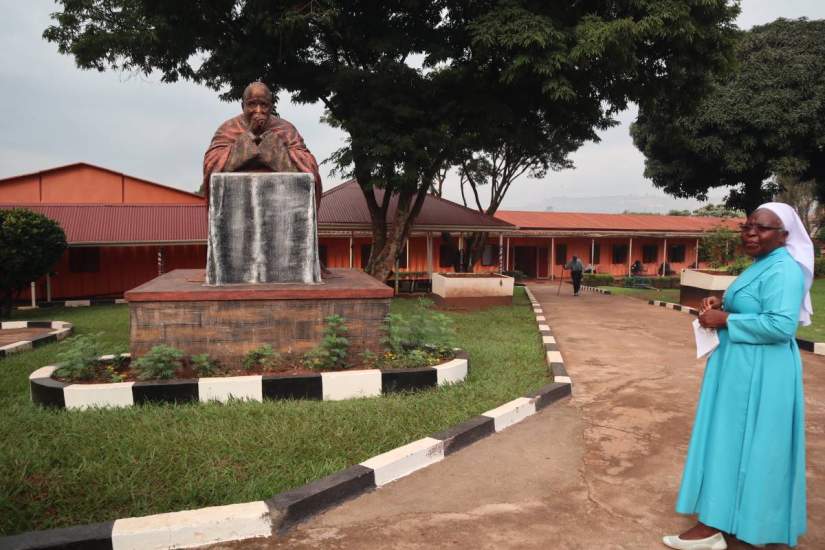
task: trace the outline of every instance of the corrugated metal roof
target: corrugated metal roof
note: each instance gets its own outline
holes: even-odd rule
[[[428,195],[414,225],[420,227],[440,227],[460,229],[464,227],[470,228],[513,229],[510,223],[484,214],[447,200]],[[349,225],[371,226],[371,220],[366,201],[360,188],[355,180],[350,180],[324,193],[318,217],[320,226]],[[397,197],[391,200],[388,210],[389,219],[393,218],[397,204]],[[376,200],[380,203],[384,195],[383,190],[375,190]]]
[[[551,230],[659,231],[666,232],[701,232],[715,229],[721,225],[734,229],[738,228],[741,219],[689,216],[642,215],[622,214],[547,212],[513,211],[498,211],[495,216],[526,230],[544,229]]]
[[[69,244],[100,243],[143,243],[166,242],[205,242],[207,234],[207,211],[205,205],[170,205],[166,204],[154,205],[76,205],[33,204],[31,205],[0,205],[0,209],[23,208],[43,214],[59,223],[64,230]]]

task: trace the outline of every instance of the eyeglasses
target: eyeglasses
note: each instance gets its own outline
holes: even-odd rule
[[[781,227],[770,226],[759,224],[740,224],[740,229],[742,233],[746,233],[751,231],[755,229],[759,232],[766,232],[772,230],[784,230],[784,228],[780,226]]]

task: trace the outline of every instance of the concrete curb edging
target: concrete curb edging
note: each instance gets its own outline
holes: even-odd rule
[[[284,399],[341,400],[429,388],[464,381],[469,371],[469,356],[464,350],[455,349],[455,358],[441,364],[430,367],[403,369],[376,369],[328,372],[296,376],[274,374],[218,377],[208,377],[189,379],[87,384],[69,383],[53,379],[52,374],[59,367],[52,365],[42,367],[29,374],[31,399],[35,404],[70,409],[84,409],[92,407],[127,407],[148,402],[168,402],[173,403],[218,401],[224,403],[232,399],[259,401],[266,399]],[[112,361],[114,355],[103,355],[99,361]],[[132,357],[127,352],[120,357]]]
[[[597,287],[582,285],[580,288],[583,290],[608,295],[612,295],[612,292],[609,290],[607,290]]]
[[[94,298],[92,299],[60,300],[47,302],[38,302],[37,307],[39,309],[44,309],[56,307],[86,307],[100,305],[105,305],[124,304],[128,303],[126,299],[122,298]],[[29,306],[24,306],[23,307],[19,307],[16,309],[33,309]]]
[[[61,340],[69,336],[73,331],[73,324],[61,321],[4,321],[0,323],[0,329],[39,328],[49,328],[56,329],[51,332],[30,340],[23,340],[0,347],[0,358],[22,351],[35,348],[41,345]]]
[[[0,550],[108,549],[119,550],[147,550],[186,547],[257,537],[265,537],[284,532],[294,525],[324,510],[410,474],[442,460],[451,454],[497,432],[504,430],[560,400],[571,395],[572,385],[556,343],[543,316],[543,310],[529,289],[524,286],[539,325],[548,366],[554,377],[554,382],[447,429],[373,457],[355,465],[300,487],[280,493],[267,500],[154,515],[59,529],[29,532],[0,539]]]
[[[795,338],[800,349],[819,355],[825,355],[825,343],[821,342],[816,342],[799,338]],[[656,300],[649,300],[647,304],[662,307],[698,316],[698,309],[678,304]]]

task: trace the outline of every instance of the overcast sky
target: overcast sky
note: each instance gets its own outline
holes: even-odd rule
[[[0,134],[0,178],[82,161],[178,188],[195,191],[200,183],[203,154],[217,125],[240,112],[240,104],[221,102],[214,91],[188,83],[163,84],[158,77],[140,77],[108,71],[103,73],[77,70],[72,57],[58,55],[56,46],[40,38],[50,22],[49,14],[57,9],[51,0],[0,0],[0,91],[2,130]],[[586,144],[572,157],[577,168],[549,174],[544,180],[521,179],[511,187],[502,209],[611,212],[627,210],[664,212],[673,208],[695,208],[699,202],[674,199],[655,189],[643,176],[643,159],[627,133],[636,112],[623,112],[620,125],[601,134],[602,142]],[[342,145],[342,133],[320,122],[322,110],[319,106],[291,105],[285,95],[279,105],[280,115],[294,123],[320,162]],[[766,23],[779,17],[825,19],[825,0],[743,0],[738,25],[743,28]],[[328,169],[322,165],[325,190],[341,182],[339,178],[327,176]],[[461,201],[455,181],[448,183],[447,198]],[[717,203],[725,193],[719,192],[710,198]]]

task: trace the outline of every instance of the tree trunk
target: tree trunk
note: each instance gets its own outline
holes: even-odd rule
[[[462,267],[462,271],[467,272],[473,272],[475,266],[481,259],[488,235],[488,232],[473,232],[466,240],[464,261]]]

